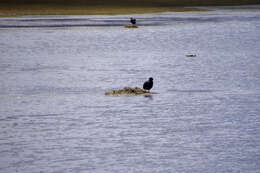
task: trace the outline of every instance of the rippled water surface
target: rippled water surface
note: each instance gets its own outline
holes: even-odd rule
[[[127,24],[130,16],[45,16],[9,18],[0,18],[0,173],[20,172],[25,173],[53,172],[58,173],[70,172],[85,173],[132,173],[219,172],[239,172],[256,173],[260,171],[260,40],[260,6],[252,8],[219,8],[215,11],[186,13],[169,13],[142,15],[135,15],[139,29],[127,29],[122,26]],[[152,91],[159,93],[150,97],[138,96],[132,97],[122,96],[115,97],[103,95],[106,91],[127,87],[140,87],[148,77],[154,77],[154,86]],[[195,54],[197,57],[186,57],[187,54]]]

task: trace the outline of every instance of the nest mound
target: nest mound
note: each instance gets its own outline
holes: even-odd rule
[[[138,28],[138,26],[136,25],[126,25],[123,27],[128,28]]]
[[[141,95],[149,95],[154,93],[149,92],[137,87],[133,88],[127,87],[119,90],[113,90],[105,93],[105,95],[113,95],[111,96],[122,95],[132,96]]]

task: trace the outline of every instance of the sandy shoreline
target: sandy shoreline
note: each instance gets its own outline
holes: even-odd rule
[[[92,1],[74,0],[70,1],[58,0],[47,1],[40,0],[36,1],[24,0],[4,0],[0,2],[0,17],[16,16],[31,15],[116,15],[139,14],[155,13],[168,12],[183,12],[206,11],[211,11],[213,6],[224,6],[228,5],[230,6],[260,4],[255,0],[244,0],[240,2],[226,1],[209,2],[202,0],[181,0],[183,1],[177,0],[127,0],[123,1],[119,0],[98,0]]]
[[[130,8],[122,7],[85,7],[75,6],[70,8],[64,7],[36,6],[32,5],[34,6],[23,6],[8,8],[0,7],[0,16],[10,16],[31,15],[114,15],[135,14],[157,13],[166,12],[184,12],[205,11],[209,11],[206,9],[201,9],[197,7],[196,8],[192,7],[128,7]]]

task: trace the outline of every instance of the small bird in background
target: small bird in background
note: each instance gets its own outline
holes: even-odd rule
[[[144,82],[143,87],[144,90],[148,90],[150,93],[150,90],[153,86],[153,79],[151,76],[148,81]]]
[[[136,23],[136,19],[131,17],[130,20],[130,21],[132,24],[133,25],[137,24]]]

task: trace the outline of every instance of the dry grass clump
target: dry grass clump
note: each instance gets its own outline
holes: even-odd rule
[[[136,25],[126,25],[123,27],[128,28],[138,28],[138,26]]]
[[[149,92],[137,87],[134,88],[126,87],[125,88],[117,90],[113,90],[105,93],[105,95],[117,96],[120,95],[132,96],[141,95],[146,95],[155,94],[150,92]]]

